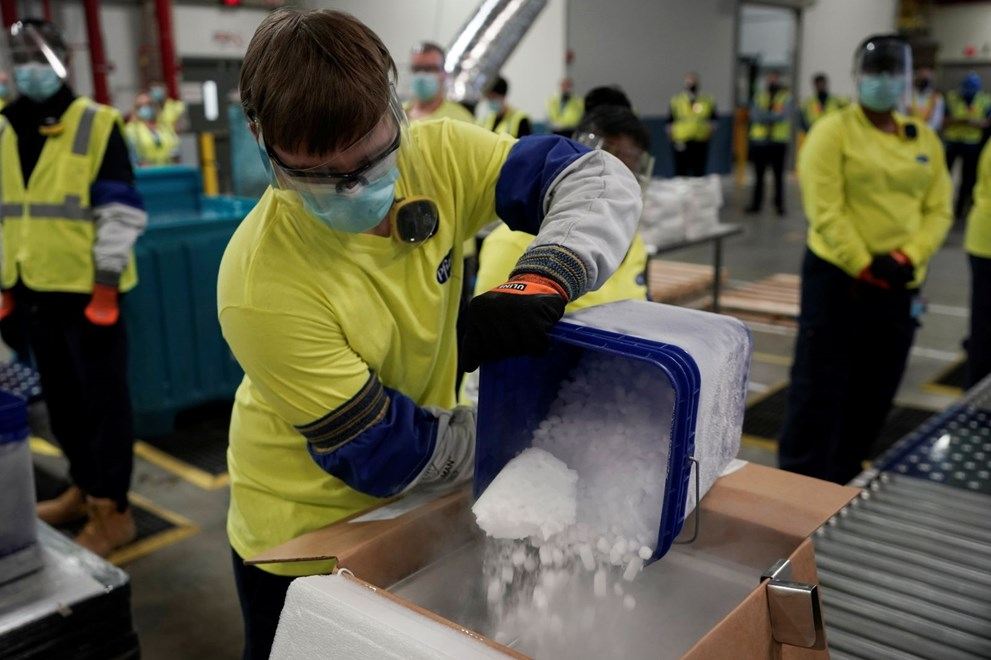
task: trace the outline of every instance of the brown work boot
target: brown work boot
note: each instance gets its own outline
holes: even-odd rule
[[[75,539],[76,543],[103,557],[107,557],[112,551],[133,541],[136,536],[136,531],[133,517],[130,507],[122,512],[118,512],[116,503],[113,499],[101,498],[96,498],[89,496],[86,503],[87,514],[89,519],[86,525]]]
[[[37,517],[46,523],[53,526],[61,526],[83,518],[87,515],[85,505],[86,499],[84,494],[78,486],[72,485],[58,497],[37,503],[36,508]]]

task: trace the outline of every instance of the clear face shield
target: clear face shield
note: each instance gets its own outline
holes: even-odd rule
[[[633,139],[626,135],[610,136],[603,135],[593,132],[579,132],[574,135],[573,140],[593,149],[601,149],[617,157],[632,171],[639,181],[643,195],[645,195],[650,183],[655,163],[654,157],[648,152],[642,149]]]
[[[68,55],[60,36],[52,25],[17,22],[11,27],[1,65],[11,71],[15,88],[20,94],[29,98],[36,102],[41,102],[52,96],[62,87],[68,76]]]
[[[393,89],[388,106],[379,121],[369,132],[346,148],[334,153],[322,164],[305,168],[294,168],[283,162],[275,151],[265,143],[262,127],[256,123],[259,148],[274,188],[297,194],[303,206],[318,219],[333,229],[348,233],[361,233],[372,229],[389,216],[393,236],[402,243],[415,244],[425,241],[436,232],[439,219],[432,180],[421,153],[409,132],[409,125],[401,104]]]
[[[854,65],[854,74],[858,91],[858,101],[863,107],[876,112],[889,112],[895,110],[902,110],[908,107],[912,80],[912,64],[911,49],[907,42],[896,36],[882,36],[868,39],[858,51]]]

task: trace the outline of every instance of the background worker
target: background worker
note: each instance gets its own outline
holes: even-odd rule
[[[516,108],[509,106],[506,101],[509,87],[505,78],[498,76],[482,95],[486,105],[486,114],[477,122],[481,127],[499,133],[506,133],[517,138],[532,134],[532,130],[529,118],[526,113]]]
[[[451,120],[408,122],[394,91],[395,64],[380,38],[351,15],[331,10],[278,9],[264,18],[247,48],[239,85],[245,112],[275,182],[235,232],[223,257],[218,280],[218,311],[223,334],[245,374],[233,407],[228,453],[231,493],[228,527],[235,578],[245,624],[247,658],[267,658],[289,582],[296,576],[328,572],[331,561],[248,566],[242,560],[398,494],[463,482],[471,477],[474,460],[475,409],[454,406],[458,357],[455,327],[459,307],[463,241],[495,216],[537,236],[505,284],[472,300],[461,360],[468,372],[488,361],[519,354],[539,354],[549,345],[548,332],[569,302],[602,285],[624,259],[641,212],[640,186],[626,167],[613,156],[555,136],[512,137]]]
[[[981,91],[982,81],[976,73],[969,73],[962,79],[959,90],[950,91],[946,98],[947,112],[944,122],[943,136],[945,141],[947,165],[951,172],[958,157],[961,162],[961,171],[959,185],[954,206],[954,218],[962,219],[970,205],[984,133],[988,126],[991,115],[991,96]]]
[[[818,73],[813,78],[814,95],[802,101],[800,117],[800,124],[803,132],[808,133],[814,123],[822,117],[838,111],[849,104],[847,100],[830,93],[828,78],[824,73]]]
[[[157,107],[158,111],[156,120],[177,134],[186,128],[186,107],[183,101],[169,97],[166,85],[159,80],[150,84],[148,94]]]
[[[672,144],[675,167],[675,176],[688,176],[701,177],[707,173],[707,164],[710,138],[717,128],[715,99],[711,95],[699,93],[699,78],[697,73],[689,73],[686,77],[684,90],[670,100],[667,132]]]
[[[38,517],[54,526],[85,517],[89,519],[75,541],[103,557],[134,538],[136,529],[127,500],[133,462],[133,434],[127,375],[127,335],[118,307],[119,296],[137,284],[132,246],[148,220],[134,182],[120,116],[114,109],[77,96],[65,82],[69,60],[67,46],[55,26],[43,20],[23,20],[10,27],[9,45],[19,97],[4,109],[0,147],[0,200],[3,204],[2,315],[17,310],[28,311],[31,346],[41,380],[51,428],[69,463],[73,485],[57,499],[38,504]]]
[[[570,136],[586,111],[583,98],[574,94],[572,81],[568,76],[560,80],[560,93],[548,99],[546,106],[547,112],[547,122],[552,133],[564,136]]]
[[[970,332],[966,343],[967,357],[967,388],[974,386],[991,372],[991,142],[983,148],[979,164],[977,181],[974,191],[974,205],[968,217],[964,241],[964,248],[968,255],[971,272],[971,299]]]
[[[179,162],[180,140],[171,125],[159,119],[156,107],[149,94],[141,93],[135,99],[132,118],[125,126],[125,134],[135,165],[139,167],[162,166]]]
[[[819,121],[807,140],[800,157],[800,183],[804,210],[809,222],[808,241],[802,269],[799,329],[791,375],[788,410],[779,444],[780,468],[843,484],[855,477],[880,433],[903,374],[918,322],[912,304],[925,278],[928,261],[940,247],[951,224],[950,204],[951,186],[938,136],[923,122],[897,114],[895,109],[905,102],[911,68],[911,49],[905,40],[895,35],[878,35],[863,41],[854,58],[859,102]]]
[[[475,119],[474,115],[462,105],[446,98],[446,89],[447,75],[444,67],[445,51],[437,44],[430,42],[422,42],[413,50],[410,69],[410,86],[414,98],[404,107],[410,120],[423,119],[435,119],[444,117],[474,123]]]
[[[764,180],[767,167],[771,168],[775,186],[774,199],[775,207],[779,216],[785,216],[784,189],[784,165],[791,133],[792,99],[791,93],[781,82],[779,71],[772,70],[767,72],[765,82],[766,88],[755,96],[751,110],[749,140],[749,154],[754,166],[755,181],[751,201],[746,213],[757,213],[762,210],[764,194]]]
[[[942,130],[945,113],[945,100],[942,94],[933,87],[933,70],[928,67],[918,67],[915,72],[914,83],[910,108],[910,115],[924,122],[931,128],[938,133]]]

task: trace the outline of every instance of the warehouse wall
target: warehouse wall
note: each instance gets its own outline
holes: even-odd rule
[[[897,0],[819,0],[803,13],[802,46],[800,54],[801,80],[798,88],[802,97],[812,94],[811,76],[820,70],[829,76],[834,92],[850,96],[855,92],[852,76],[853,56],[856,48],[865,37],[878,33],[890,33],[895,31]]]
[[[952,62],[971,61],[975,63],[986,64],[991,62],[991,3],[984,2],[971,5],[942,6],[934,9],[932,24],[932,36],[940,45],[938,56],[938,62]],[[964,53],[967,46],[973,47],[976,51],[974,57],[969,57]]]

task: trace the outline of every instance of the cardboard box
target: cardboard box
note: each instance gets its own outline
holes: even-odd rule
[[[718,480],[702,501],[700,535],[692,544],[677,546],[677,556],[670,555],[659,561],[685,566],[702,577],[710,571],[732,572],[737,581],[753,579],[753,590],[736,602],[723,603],[728,613],[716,612],[710,607],[679,613],[695,626],[679,624],[677,628],[695,637],[669,647],[672,654],[694,659],[721,657],[771,658],[828,658],[828,650],[815,651],[777,643],[772,636],[766,581],[759,581],[763,572],[778,559],[789,559],[794,581],[817,584],[813,544],[807,538],[858,494],[859,490],[752,464]],[[445,553],[464,546],[479,535],[474,526],[467,487],[411,509],[401,500],[383,507],[369,517],[367,512],[310,533],[248,560],[252,564],[336,558],[339,566],[348,569],[365,582],[386,589],[415,572],[442,560]],[[674,590],[669,597],[681,607],[690,607],[692,600]],[[504,649],[509,657],[520,657],[514,651]],[[410,604],[411,609],[423,612],[423,608]],[[444,620],[433,612],[431,618]]]

